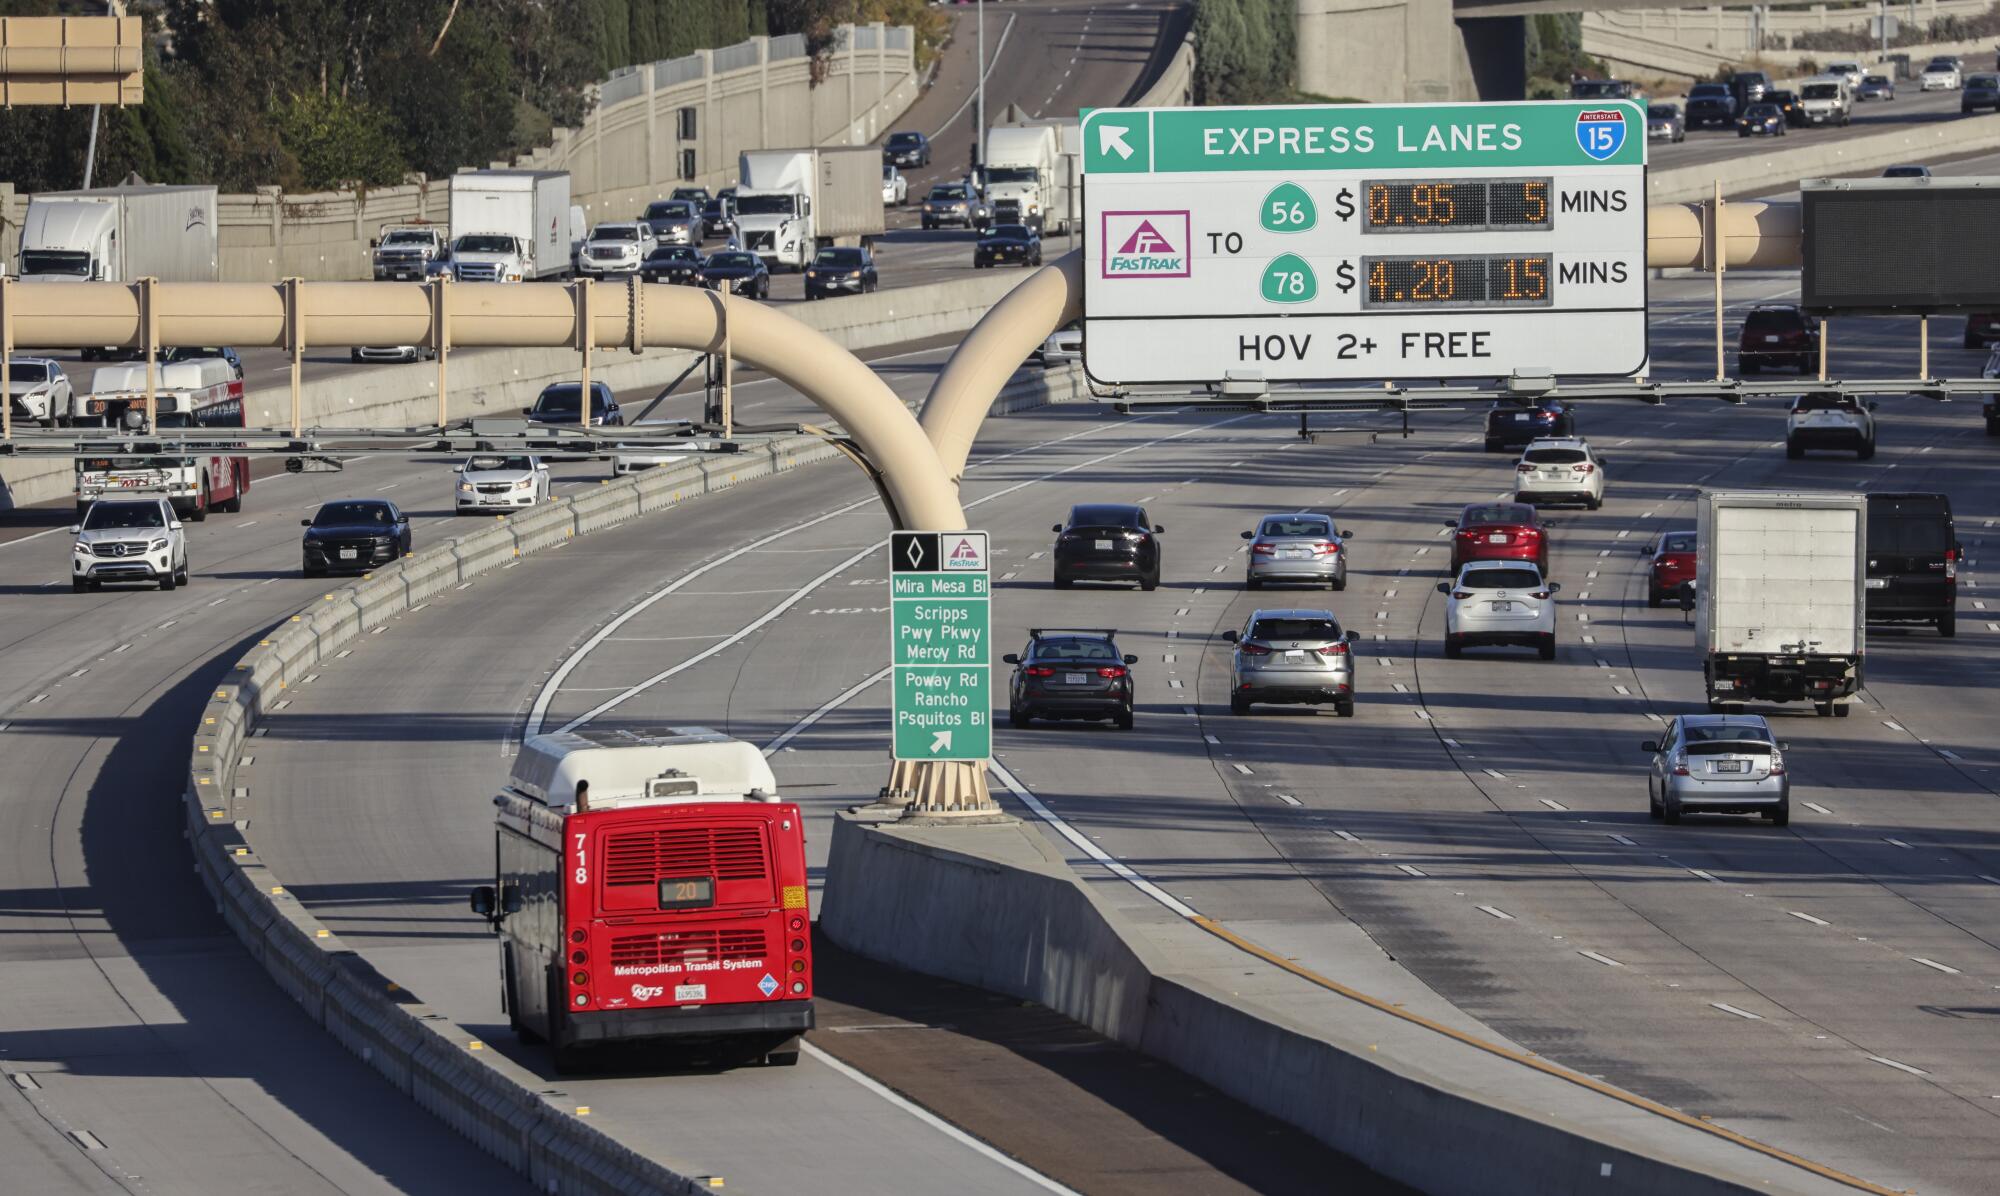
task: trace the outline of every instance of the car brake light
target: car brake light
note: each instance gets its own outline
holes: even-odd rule
[[[1770,754],[1769,775],[1786,775],[1786,766],[1781,752],[1774,749]]]
[[[1958,570],[1958,553],[1956,549],[1951,549],[1946,551],[1945,560],[1945,576],[1948,581],[1955,581]]]
[[[1545,589],[1532,592],[1531,596],[1539,600],[1547,600],[1550,596],[1550,591]]]
[[[1240,650],[1246,655],[1268,655],[1272,650],[1267,646],[1249,642],[1243,642],[1239,644]]]
[[[1097,675],[1102,678],[1111,679],[1117,679],[1125,677],[1128,671],[1124,666],[1107,666],[1096,669]]]
[[[1588,474],[1594,471],[1594,465],[1590,463],[1581,463],[1574,466],[1576,472]]]
[[[1673,758],[1671,767],[1674,775],[1685,776],[1690,775],[1685,756],[1678,754]]]
[[[1335,554],[1340,550],[1340,546],[1337,542],[1323,541],[1312,545],[1313,551],[1318,555],[1330,555]]]
[[[1266,543],[1258,543],[1253,545],[1251,550],[1253,555],[1269,556],[1274,554],[1274,546]]]
[[[1024,675],[1035,677],[1050,677],[1054,675],[1056,670],[1052,667],[1044,666],[1027,666],[1021,670]]]
[[[1451,593],[1451,597],[1461,600],[1468,599],[1473,596],[1471,591],[1462,589],[1454,589]]]
[[[1341,641],[1316,649],[1317,654],[1324,656],[1344,656],[1349,654],[1349,646],[1345,641]]]
[[[1527,462],[1517,463],[1517,472],[1522,473],[1528,473],[1533,472],[1535,466]]]

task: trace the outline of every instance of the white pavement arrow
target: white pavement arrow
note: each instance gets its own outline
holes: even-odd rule
[[[1129,129],[1119,126],[1099,125],[1100,154],[1108,154],[1115,151],[1122,160],[1129,160],[1135,151],[1123,140]]]
[[[950,750],[952,745],[953,732],[948,730],[934,732],[934,737],[930,749],[931,754],[935,754],[942,750]]]

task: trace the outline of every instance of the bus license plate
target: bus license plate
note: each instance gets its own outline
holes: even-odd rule
[[[681,984],[675,986],[674,998],[677,1002],[700,1001],[706,1001],[706,984]]]
[[[1887,589],[1888,579],[1884,578],[1868,578],[1865,583],[1866,589]]]

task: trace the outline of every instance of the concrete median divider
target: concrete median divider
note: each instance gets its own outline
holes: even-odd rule
[[[836,818],[819,924],[822,934],[850,951],[887,963],[1039,1003],[1163,1061],[1420,1191],[1475,1196],[1705,1196],[1709,1194],[1887,1192],[1536,1059],[1349,990],[1309,984],[1275,955],[1244,950],[1194,917],[1166,913],[1142,924],[1101,899],[1036,829],[1024,823],[942,827],[883,822],[880,815],[848,814]]]
[[[1737,155],[1701,165],[1648,171],[1647,200],[1649,204],[1683,203],[1709,199],[1718,180],[1726,197],[1762,195],[1793,189],[1801,179],[1861,174],[1900,163],[1923,163],[2000,150],[2000,119],[1978,116],[1906,125],[1892,131],[1816,142],[1808,135],[1795,139],[1805,144]]]

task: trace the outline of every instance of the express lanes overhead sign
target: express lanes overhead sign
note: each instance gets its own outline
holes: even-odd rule
[[[1207,383],[1244,369],[1274,380],[1494,377],[1526,368],[1576,376],[1639,373],[1645,366],[1644,108],[1634,102],[1094,110],[1084,120],[1086,239],[1084,359],[1091,377],[1105,383]]]

